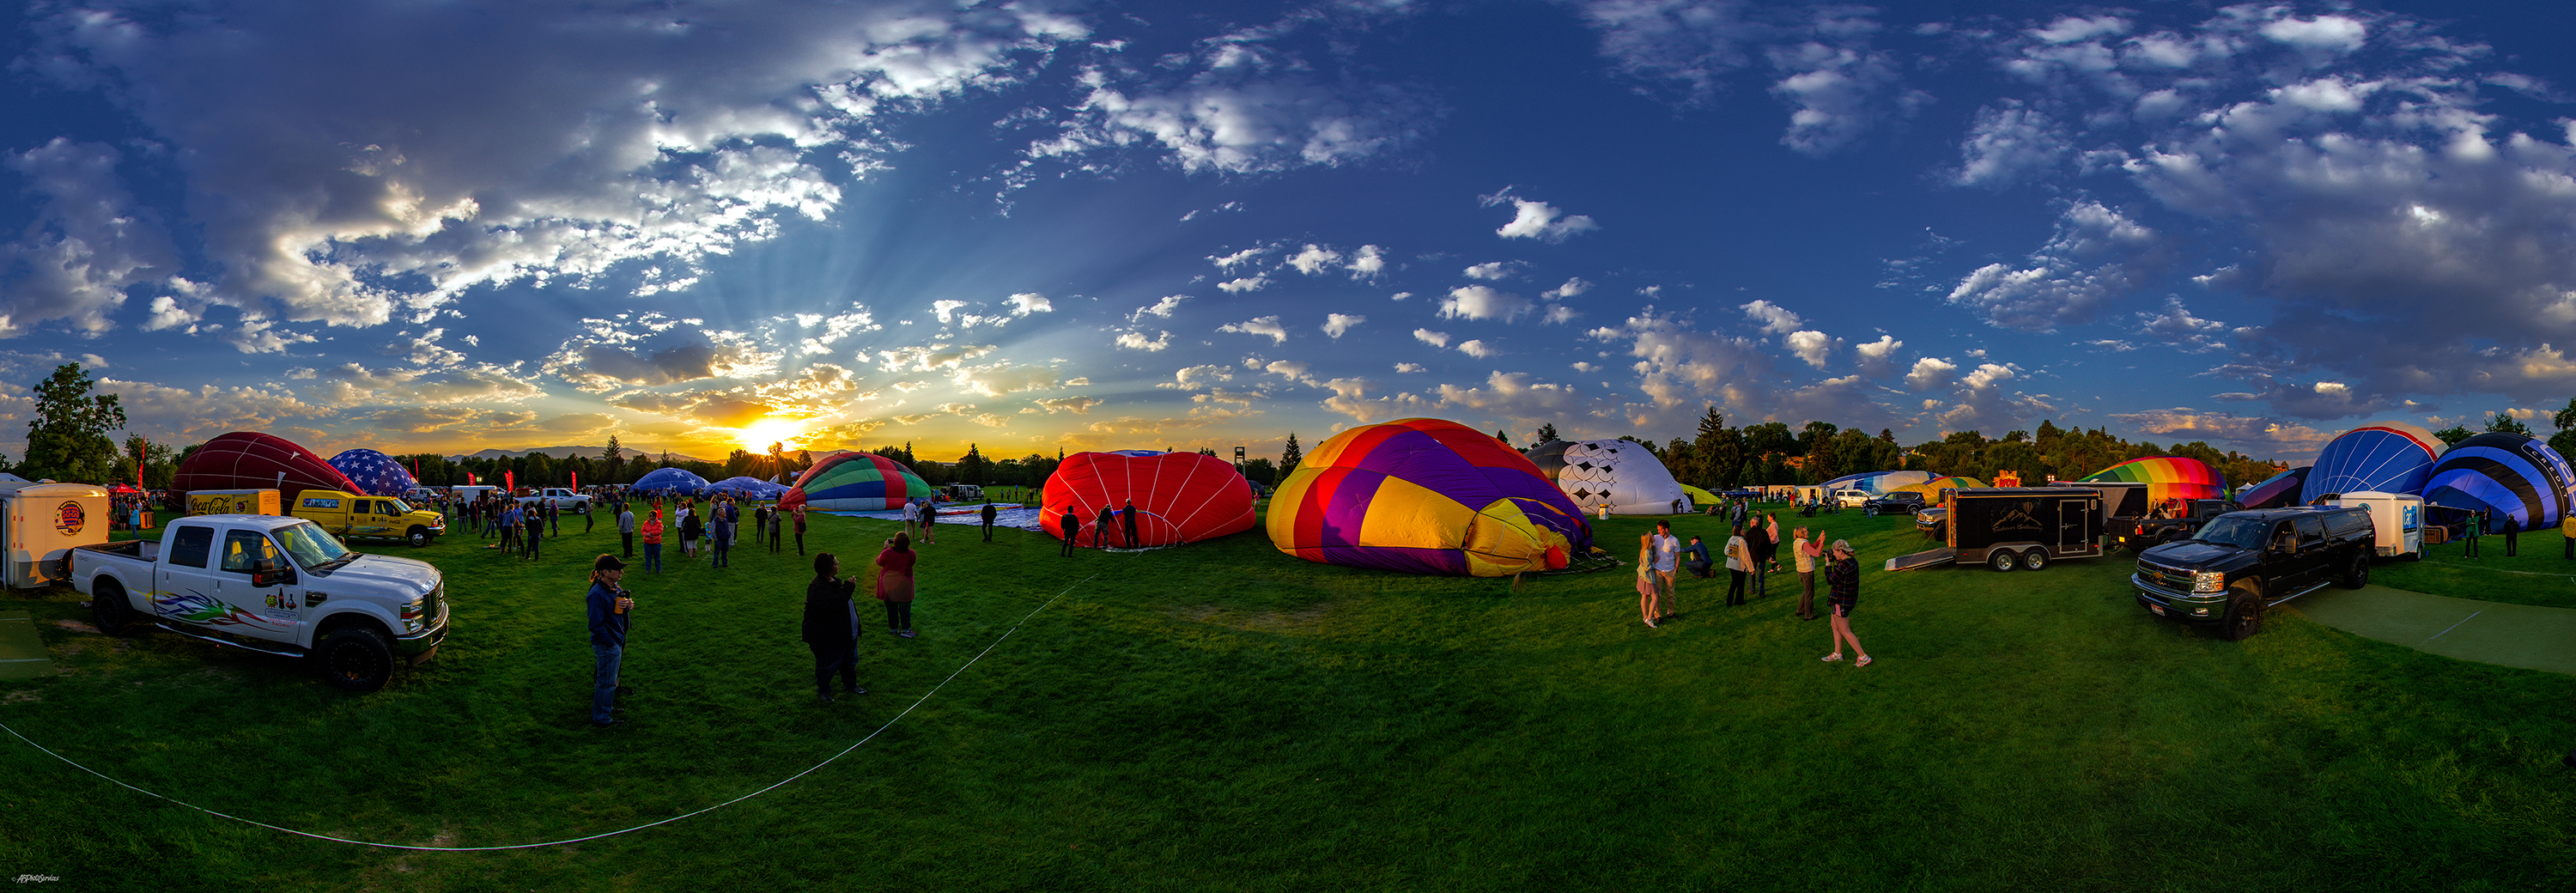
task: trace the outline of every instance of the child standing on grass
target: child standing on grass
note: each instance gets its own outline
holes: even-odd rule
[[[1830,562],[1826,572],[1832,613],[1831,625],[1834,651],[1820,659],[1826,663],[1843,660],[1841,646],[1847,640],[1858,657],[1855,666],[1866,667],[1873,661],[1850,631],[1849,618],[1857,604],[1857,563],[1852,549],[1846,540],[1835,540],[1830,555]]]
[[[1640,595],[1641,616],[1645,625],[1656,629],[1659,615],[1658,588],[1650,558],[1652,549],[1651,537],[1641,535],[1641,546],[1636,562],[1636,587]]]
[[[644,547],[645,568],[648,573],[658,574],[662,572],[662,546],[665,527],[662,521],[659,508],[652,510],[647,520],[641,528]]]
[[[874,562],[880,569],[876,582],[875,596],[884,602],[890,629],[896,635],[906,638],[914,637],[911,625],[911,606],[915,592],[913,569],[918,556],[910,548],[909,534],[900,533],[886,542],[886,547]]]

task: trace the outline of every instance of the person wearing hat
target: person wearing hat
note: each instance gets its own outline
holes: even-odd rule
[[[628,612],[635,602],[619,585],[626,565],[616,555],[602,554],[595,559],[587,601],[590,635],[595,658],[594,687],[591,721],[595,726],[606,726],[620,722],[612,715],[617,694],[631,694],[632,690],[619,684],[619,675],[629,622]]]
[[[1857,656],[1855,666],[1866,667],[1873,661],[1850,631],[1848,618],[1856,606],[1858,594],[1858,565],[1848,540],[1838,540],[1832,544],[1826,573],[1832,617],[1830,623],[1832,630],[1834,651],[1820,659],[1826,663],[1843,660],[1841,645],[1847,640]]]

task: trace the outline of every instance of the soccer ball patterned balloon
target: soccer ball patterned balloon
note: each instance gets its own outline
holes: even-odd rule
[[[1526,455],[1565,492],[1576,505],[1588,513],[1607,505],[1611,514],[1675,514],[1690,510],[1691,502],[1673,476],[1643,445],[1627,440],[1592,440],[1577,442],[1550,441],[1531,448]]]

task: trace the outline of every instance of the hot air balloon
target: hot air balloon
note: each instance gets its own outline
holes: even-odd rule
[[[2305,481],[2312,472],[2312,466],[2299,466],[2282,472],[2246,488],[2238,494],[2236,501],[2248,509],[2274,508],[2302,504],[2302,494]]]
[[[1688,497],[1674,477],[1643,444],[1625,440],[1551,441],[1533,447],[1524,454],[1585,512],[1593,512],[1606,505],[1611,514],[1674,514],[1689,511]]]
[[[2227,488],[2224,478],[2203,461],[2185,457],[2146,457],[2117,464],[2082,479],[2086,482],[2143,482],[2148,484],[2147,498],[2151,504],[2160,504],[2170,500],[2211,499],[2225,498]]]
[[[1870,495],[1883,495],[1897,488],[1930,482],[1935,476],[1930,471],[1875,471],[1842,476],[1820,485],[1823,491],[1830,494],[1845,489],[1859,490]]]
[[[2296,498],[2305,505],[2330,495],[2353,492],[2420,494],[2443,447],[2441,440],[2419,426],[2396,421],[2357,428],[2339,435],[2321,449]]]
[[[1097,546],[1096,516],[1103,507],[1121,511],[1132,502],[1138,513],[1136,542],[1127,541],[1122,519],[1110,535],[1110,545],[1129,547],[1159,547],[1203,541],[1251,529],[1257,521],[1250,485],[1230,463],[1205,454],[1121,451],[1112,453],[1084,452],[1067,457],[1043,486],[1040,517],[1050,522],[1040,526],[1051,535],[1062,537],[1056,522],[1069,507],[1083,525],[1075,538],[1078,545]]]
[[[284,504],[291,505],[305,488],[359,492],[359,487],[347,475],[305,448],[278,436],[256,432],[232,432],[212,438],[181,462],[173,480],[172,489],[187,492],[276,488]]]
[[[787,491],[787,487],[747,476],[737,476],[706,485],[707,495],[726,495],[741,500],[763,500],[779,498]]]
[[[1590,547],[1590,529],[1571,500],[1526,457],[1487,434],[1445,420],[1417,418],[1351,428],[1315,447],[1280,487],[1267,516],[1267,531],[1280,550],[1311,561],[1416,573],[1493,576],[1566,567],[1570,555]]]
[[[1939,476],[1925,482],[1894,487],[1888,492],[1915,492],[1924,494],[1926,502],[1936,504],[1940,502],[1947,491],[1962,488],[1982,488],[1988,485],[1973,478],[1945,476]]]
[[[351,492],[384,497],[401,497],[419,486],[413,475],[392,457],[374,449],[350,449],[332,457],[328,464],[343,473],[360,488]]]
[[[800,504],[820,511],[883,511],[900,509],[910,500],[928,500],[934,490],[900,462],[875,454],[843,451],[817,460],[780,499],[780,508],[791,508]]]
[[[2544,442],[2524,434],[2484,432],[2453,445],[2431,469],[2422,493],[2427,504],[2453,509],[2490,511],[2490,521],[2500,529],[2529,531],[2555,528],[2569,513],[2576,476],[2565,459]]]
[[[675,467],[665,467],[649,472],[630,485],[631,492],[644,497],[690,497],[704,495],[709,484],[703,478],[691,472]]]

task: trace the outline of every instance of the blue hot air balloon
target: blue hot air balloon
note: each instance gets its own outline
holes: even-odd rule
[[[2237,500],[2247,509],[2275,508],[2297,504],[2305,478],[2313,470],[2309,465],[2287,470],[2248,487],[2237,496]]]
[[[2358,492],[2420,494],[2442,449],[2441,441],[2419,426],[2400,422],[2374,424],[2344,432],[2326,445],[2320,452],[2298,495],[2298,502],[2311,503],[2327,495]]]
[[[2491,528],[2530,531],[2556,528],[2571,508],[2571,486],[2576,486],[2576,475],[2564,458],[2542,441],[2524,434],[2485,432],[2457,443],[2432,468],[2422,494],[2428,504],[2456,510],[2489,511]]]
[[[709,485],[702,477],[682,469],[674,467],[666,467],[647,473],[631,485],[631,490],[637,494],[649,497],[694,496],[704,495]]]

